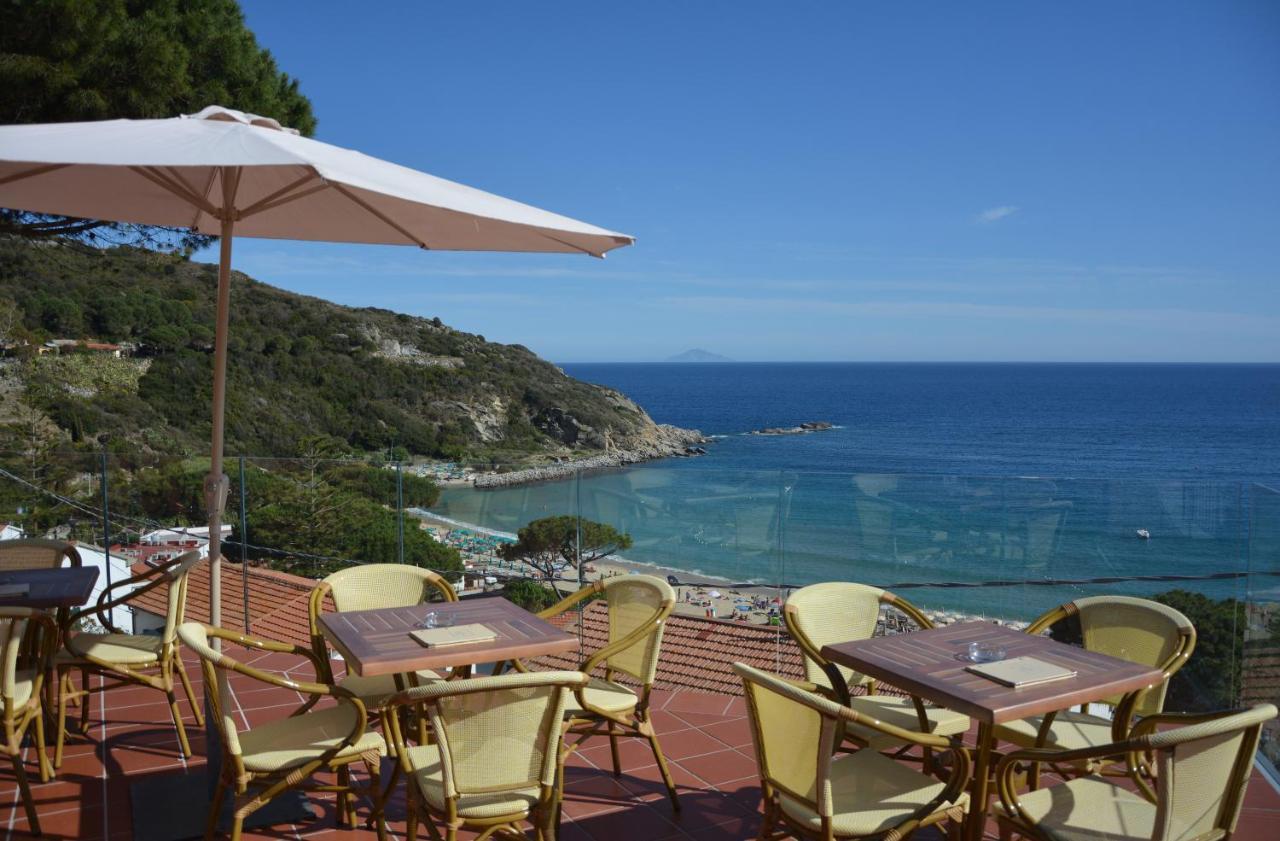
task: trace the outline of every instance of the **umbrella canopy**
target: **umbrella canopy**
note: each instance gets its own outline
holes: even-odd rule
[[[229,481],[222,471],[231,249],[233,236],[412,245],[425,249],[581,253],[602,257],[608,250],[633,243],[633,238],[300,135],[271,119],[212,105],[195,115],[164,119],[0,126],[0,207],[70,216],[186,228],[221,237],[216,322],[210,476],[206,479],[210,532],[211,620],[221,624],[220,533]]]
[[[215,106],[185,118],[0,126],[0,206],[54,214],[188,228],[204,234],[221,235],[224,210],[233,208],[236,236],[421,246],[426,249],[541,252],[577,252],[600,256],[613,248],[632,244],[632,238],[356,152],[300,136],[271,120]]]

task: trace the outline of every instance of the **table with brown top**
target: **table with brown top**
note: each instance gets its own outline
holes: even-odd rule
[[[28,585],[28,591],[24,594],[0,595],[0,607],[25,607],[43,609],[67,609],[82,605],[90,599],[100,570],[95,566],[72,567],[5,570],[0,572],[0,585]]]
[[[453,602],[434,602],[405,607],[329,613],[319,617],[324,638],[344,657],[349,672],[363,676],[376,676],[532,657],[577,650],[579,639],[499,596]],[[456,625],[481,623],[496,633],[496,639],[483,642],[435,647],[424,646],[409,635],[419,629],[427,614],[434,611],[440,618],[452,616]]]
[[[830,661],[852,669],[948,709],[968,715],[978,723],[978,735],[965,837],[973,841],[981,839],[985,823],[989,790],[988,779],[996,725],[1140,690],[1161,683],[1164,673],[1156,669],[986,622],[965,622],[928,630],[828,645],[820,653]],[[1004,648],[1008,658],[1029,656],[1077,671],[1075,677],[1015,689],[966,671],[968,645],[973,641]]]

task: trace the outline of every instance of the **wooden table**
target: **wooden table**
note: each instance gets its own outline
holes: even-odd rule
[[[349,672],[363,676],[375,676],[540,656],[578,650],[579,639],[500,597],[486,597],[457,602],[427,603],[406,607],[330,613],[321,616],[320,625],[325,638],[344,657]],[[411,638],[410,633],[419,628],[427,613],[434,611],[438,616],[453,615],[457,625],[481,623],[497,633],[496,639],[485,642],[429,648]]]
[[[45,609],[67,609],[82,605],[91,597],[100,570],[96,566],[69,567],[9,570],[0,571],[0,585],[27,584],[30,589],[24,595],[0,595],[0,607],[25,607]]]
[[[978,722],[977,752],[971,786],[971,802],[964,835],[971,841],[981,840],[986,818],[990,762],[996,725],[1148,688],[1164,680],[1162,671],[1055,641],[1047,637],[1029,635],[990,623],[966,622],[923,631],[828,645],[820,652],[828,659],[939,705],[966,714]],[[1078,671],[1075,677],[1029,687],[1011,688],[968,672],[967,647],[973,641],[1003,646],[1009,658],[1028,655]]]

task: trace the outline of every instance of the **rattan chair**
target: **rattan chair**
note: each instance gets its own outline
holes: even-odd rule
[[[56,623],[48,613],[28,608],[6,607],[0,609],[0,686],[0,702],[2,706],[5,751],[12,763],[26,815],[32,832],[38,835],[41,831],[23,763],[23,741],[29,727],[34,724],[35,743],[40,778],[43,783],[52,777],[46,750],[42,696],[43,682],[57,643],[58,635]]]
[[[532,824],[537,838],[552,841],[556,836],[563,770],[562,725],[571,690],[580,691],[589,680],[582,672],[548,671],[434,682],[398,693],[392,704],[424,710],[431,723],[434,743],[407,743],[398,715],[386,716],[399,768],[407,777],[407,838],[415,841],[420,816],[424,817],[430,836],[440,839],[432,818],[444,824],[447,841],[455,841],[459,829],[478,830],[478,841],[497,835],[524,838],[519,826],[523,821]]]
[[[204,559],[198,550],[192,550],[133,577],[116,583],[104,590],[94,606],[71,612],[64,627],[64,644],[54,661],[58,687],[57,734],[54,765],[61,768],[66,731],[66,707],[72,700],[80,703],[80,726],[82,734],[87,730],[91,698],[90,675],[100,675],[104,681],[103,690],[132,684],[165,692],[183,756],[190,758],[192,753],[176,698],[175,674],[181,683],[197,724],[203,726],[204,719],[181,658],[177,629],[184,620],[188,575]],[[112,610],[163,584],[168,586],[165,625],[160,635],[125,633],[113,626],[110,616]],[[107,633],[74,632],[75,623],[88,617],[102,626]],[[74,670],[82,674],[82,688],[75,689],[72,679]],[[124,594],[113,596],[113,591],[126,587]]]
[[[1159,685],[1146,690],[1095,702],[1114,708],[1110,717],[1091,714],[1084,710],[1068,710],[997,725],[995,735],[1000,739],[1027,748],[1049,747],[1060,751],[1086,749],[1126,739],[1134,718],[1148,716],[1162,711],[1169,678],[1183,666],[1195,648],[1196,632],[1190,620],[1175,609],[1151,600],[1121,596],[1103,596],[1078,599],[1053,609],[1029,625],[1025,632],[1038,635],[1054,624],[1072,617],[1078,617],[1084,648],[1163,670],[1165,679]],[[1074,771],[1086,772],[1106,763],[1096,760],[1071,766]],[[1038,786],[1039,766],[1032,764],[1027,781],[1032,788]],[[1068,766],[1058,765],[1059,772],[1069,772]]]
[[[829,661],[821,653],[822,647],[829,644],[871,638],[876,630],[882,605],[894,609],[925,630],[934,627],[918,608],[890,592],[866,585],[848,582],[826,582],[801,588],[789,596],[784,607],[783,616],[787,630],[803,652],[806,677],[815,690],[869,718],[892,725],[898,729],[950,736],[967,732],[970,719],[962,714],[938,707],[927,706],[918,698],[879,694],[876,680]],[[844,738],[857,747],[885,750],[910,748],[908,744],[882,730],[851,722],[846,726]],[[852,688],[862,687],[866,694],[853,696]]]
[[[328,648],[318,623],[327,596],[337,611],[351,611],[410,606],[433,600],[455,602],[459,599],[448,581],[433,571],[406,564],[368,564],[346,568],[328,576],[312,590],[309,602],[310,630],[313,649],[323,665],[323,680],[333,682]],[[376,716],[378,712],[396,692],[407,687],[441,679],[441,675],[428,669],[405,675],[388,675],[368,677],[348,674],[337,684],[361,699],[369,713]]]
[[[1264,723],[1277,716],[1276,707],[1266,703],[1248,710],[1209,714],[1151,714],[1136,724],[1126,740],[1076,750],[1024,749],[1009,754],[998,764],[996,774],[1000,805],[998,819],[1002,841],[1016,833],[1042,841],[1204,841],[1230,838],[1235,829]],[[1090,764],[1120,754],[1152,755],[1153,783],[1140,774],[1131,775],[1137,790],[1097,776],[1080,776],[1060,784],[1019,795],[1016,785],[1021,764]],[[1159,730],[1170,725],[1184,725],[1173,729]]]
[[[826,841],[837,838],[905,838],[916,829],[949,820],[949,835],[957,838],[968,800],[965,790],[972,765],[967,751],[946,737],[896,727],[744,664],[736,662],[733,667],[743,682],[761,781],[764,816],[759,838],[777,838],[787,834]],[[837,748],[849,723],[881,732],[895,740],[934,750],[949,750],[952,758],[946,780],[930,776],[871,749],[839,754]]]
[[[308,659],[320,674],[320,665],[310,648],[246,636],[226,629],[190,622],[180,626],[177,633],[184,644],[200,656],[210,712],[217,724],[222,745],[221,773],[207,818],[206,840],[215,835],[227,790],[233,791],[231,839],[239,841],[245,819],[286,790],[297,789],[337,793],[337,823],[347,824],[353,812],[353,797],[357,791],[367,794],[375,804],[373,816],[380,841],[386,841],[385,826],[380,805],[380,763],[386,747],[382,736],[368,729],[365,708],[360,701],[344,689],[325,683],[307,683],[247,665],[210,646],[211,638],[224,640],[252,650],[299,655]],[[290,716],[241,730],[228,678],[232,672],[309,697]],[[371,781],[366,789],[351,786],[350,765],[363,762]],[[325,770],[337,773],[336,783],[316,783],[310,777]],[[316,709],[316,704],[325,696],[337,699],[334,705]]]
[[[578,737],[568,748],[571,752],[592,736],[609,735],[614,775],[621,776],[618,737],[644,738],[650,746],[675,810],[681,809],[677,793],[650,717],[649,704],[658,664],[665,621],[675,605],[675,594],[670,585],[658,578],[644,575],[627,575],[598,580],[539,613],[539,617],[549,619],[594,596],[603,596],[608,605],[609,631],[607,644],[581,662],[580,671],[590,676],[589,684],[575,690],[566,707],[566,722],[569,733]],[[619,673],[639,683],[638,689],[633,689],[614,680]],[[604,670],[603,678],[590,675],[600,667]],[[513,665],[522,671],[525,667],[517,661]]]
[[[0,570],[35,569],[57,568],[63,566],[64,560],[71,566],[80,567],[83,563],[74,543],[58,540],[34,539],[17,539],[0,541]]]

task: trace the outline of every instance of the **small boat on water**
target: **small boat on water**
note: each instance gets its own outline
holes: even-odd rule
[[[1136,533],[1138,537],[1145,540],[1150,539],[1151,536],[1149,531],[1146,529],[1137,529]]]

